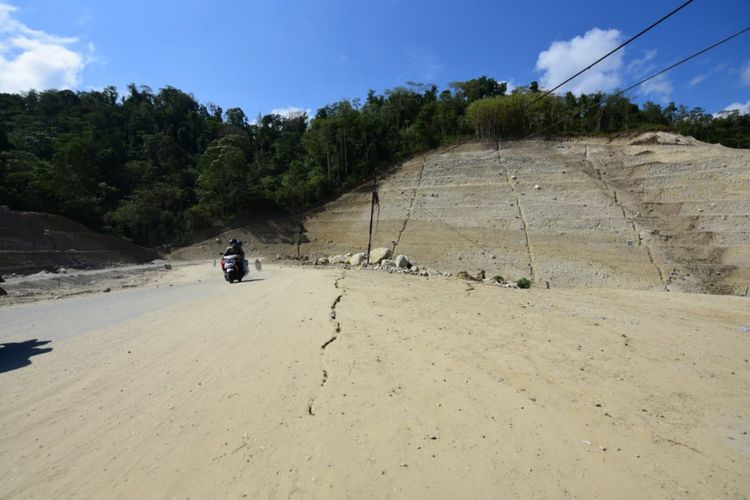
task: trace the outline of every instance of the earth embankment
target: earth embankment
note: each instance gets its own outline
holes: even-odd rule
[[[78,223],[64,217],[50,214],[33,212],[18,212],[0,208],[0,274],[19,273],[29,273],[45,270],[53,270],[61,267],[86,268],[96,268],[123,263],[142,263],[158,258],[158,253],[149,249],[140,247],[111,235],[97,233]]]
[[[447,271],[485,269],[487,276],[500,275],[513,279],[527,277],[544,287],[598,287],[746,295],[750,290],[750,150],[735,150],[666,133],[652,133],[633,138],[477,143],[439,150],[407,161],[379,180],[373,246],[390,247],[423,265]],[[371,202],[370,188],[366,185],[300,217],[259,221],[172,254],[179,259],[215,256],[229,235],[245,239],[251,252],[274,256],[307,257],[362,251],[367,247]]]

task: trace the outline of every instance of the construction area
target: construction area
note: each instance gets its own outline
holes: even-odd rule
[[[750,280],[750,152],[706,144],[674,134],[658,132],[618,139],[579,139],[559,142],[539,141],[463,144],[416,157],[378,178],[372,246],[392,248],[394,254],[406,254],[420,265],[451,272],[484,270],[487,276],[528,277],[538,287],[591,287],[677,291],[748,296]],[[244,239],[251,254],[312,262],[322,256],[361,252],[367,249],[373,186],[365,185],[301,217],[259,221],[174,253],[173,258],[213,258],[229,236]]]

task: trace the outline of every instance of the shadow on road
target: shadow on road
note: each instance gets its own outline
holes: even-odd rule
[[[234,284],[248,283],[258,281],[264,281],[264,279],[262,278],[254,278],[250,279],[244,279],[240,282]]]
[[[23,342],[0,344],[0,373],[10,371],[27,366],[31,364],[30,357],[52,351],[52,348],[38,348],[51,342],[50,340],[40,341],[36,339]]]

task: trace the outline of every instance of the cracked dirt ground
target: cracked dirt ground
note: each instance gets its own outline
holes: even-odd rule
[[[592,498],[740,498],[750,493],[750,370],[749,316],[746,298],[641,291],[537,289],[522,291],[476,285],[467,294],[465,282],[351,270],[266,267],[258,281],[226,286],[210,263],[185,268],[181,283],[213,292],[123,322],[45,344],[51,351],[32,357],[30,365],[0,373],[0,498],[532,498],[547,497]],[[55,330],[37,318],[38,340],[48,340]],[[32,314],[44,303],[19,306]],[[53,302],[89,301],[92,296]]]

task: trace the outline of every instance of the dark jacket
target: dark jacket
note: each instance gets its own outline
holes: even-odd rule
[[[230,245],[225,251],[223,255],[225,256],[232,255],[236,255],[240,257],[242,259],[244,259],[244,252],[241,247],[237,246],[232,246]]]

